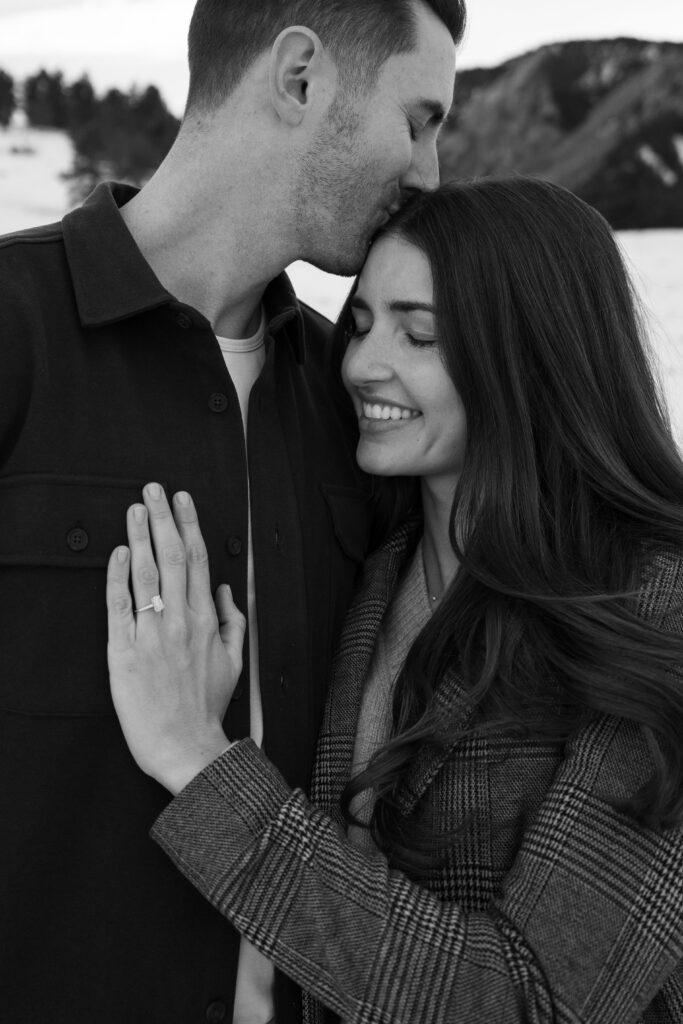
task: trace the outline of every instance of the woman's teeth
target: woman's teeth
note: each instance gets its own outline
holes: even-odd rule
[[[365,417],[372,420],[406,420],[415,418],[421,414],[419,412],[391,405],[373,404],[362,402],[362,412]]]

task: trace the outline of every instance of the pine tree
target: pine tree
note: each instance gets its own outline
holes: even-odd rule
[[[6,127],[10,123],[16,104],[14,93],[14,81],[11,76],[2,70],[0,70],[0,125]]]
[[[29,124],[36,127],[47,127],[64,129],[67,125],[67,112],[62,73],[57,71],[53,75],[42,69],[37,74],[26,79],[24,87],[24,105]]]

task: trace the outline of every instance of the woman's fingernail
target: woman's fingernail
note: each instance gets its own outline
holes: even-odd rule
[[[183,506],[188,506],[190,503],[190,496],[188,492],[181,491],[176,494],[176,499],[179,504]]]
[[[116,554],[116,558],[119,563],[126,563],[128,556],[128,549],[125,547],[118,547]]]
[[[150,483],[147,487],[147,492],[154,500],[158,500],[161,496],[161,488],[159,484],[155,483]]]
[[[139,523],[144,522],[146,515],[146,510],[145,506],[141,505],[136,505],[133,507],[133,511],[134,519]]]

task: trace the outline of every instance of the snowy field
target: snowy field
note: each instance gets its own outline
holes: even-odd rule
[[[648,315],[652,345],[669,405],[678,442],[683,448],[683,230],[650,230],[618,233],[633,277]],[[69,207],[68,189],[59,176],[70,167],[72,147],[63,133],[14,127],[6,131],[0,130],[0,234],[58,219]],[[337,315],[348,292],[350,281],[325,274],[306,264],[296,263],[289,271],[301,298],[333,319]]]

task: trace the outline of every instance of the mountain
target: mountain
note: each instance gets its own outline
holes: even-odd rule
[[[683,44],[650,42],[623,38],[611,40],[569,42],[545,46],[493,68],[461,71],[457,76],[454,106],[440,142],[442,180],[493,174],[536,174],[566,186],[599,209],[616,229],[655,227],[683,227]]]

